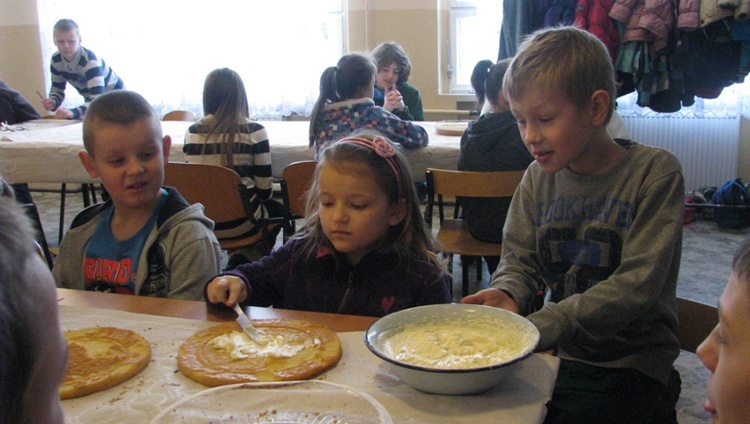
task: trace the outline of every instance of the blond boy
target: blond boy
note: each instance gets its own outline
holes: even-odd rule
[[[747,423],[750,418],[750,238],[737,249],[734,257],[732,274],[719,302],[719,324],[697,350],[697,354],[703,363],[710,371],[707,389],[708,399],[704,405],[705,409],[711,413],[714,423],[731,424]]]
[[[81,39],[78,25],[72,19],[60,19],[53,28],[53,40],[58,51],[52,55],[50,68],[52,84],[49,97],[42,101],[44,108],[49,111],[55,111],[55,115],[61,118],[72,119],[80,119],[84,116],[91,101],[97,96],[109,91],[124,88],[124,83],[102,58],[97,57],[93,52],[80,45]],[[85,100],[86,104],[70,109],[61,106],[65,98],[65,92],[67,83],[71,84]]]
[[[202,204],[189,205],[173,187],[162,187],[165,163],[168,159],[171,142],[170,136],[163,136],[159,118],[145,99],[135,92],[120,90],[104,94],[92,102],[83,124],[83,139],[86,150],[78,155],[91,178],[99,178],[110,196],[107,202],[87,208],[76,217],[62,241],[53,271],[58,287],[181,299],[202,300],[204,283],[220,271],[220,249],[212,230],[213,222],[204,216]]]
[[[648,423],[659,410],[660,394],[667,386],[679,347],[676,335],[675,290],[680,262],[684,182],[679,161],[669,152],[624,140],[613,141],[606,129],[614,108],[616,92],[612,62],[604,45],[590,33],[569,26],[538,31],[523,43],[505,76],[502,90],[518,123],[524,143],[534,157],[512,201],[504,230],[502,259],[489,288],[462,299],[466,302],[500,307],[526,315],[541,332],[540,351],[554,349],[562,360],[546,423]],[[540,311],[533,310],[535,293],[542,284],[547,289],[547,299]]]

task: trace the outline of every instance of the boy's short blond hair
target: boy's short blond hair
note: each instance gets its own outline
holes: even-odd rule
[[[95,138],[98,127],[104,124],[127,125],[142,119],[149,119],[156,135],[161,142],[163,135],[161,124],[159,117],[145,98],[136,92],[125,90],[114,90],[98,96],[91,102],[83,121],[83,140],[85,149],[89,155],[94,155]]]
[[[80,32],[79,27],[77,23],[71,19],[59,19],[53,27],[53,32],[62,32],[75,31],[80,36]]]
[[[613,112],[617,93],[614,70],[609,52],[603,43],[589,32],[570,26],[543,29],[535,32],[522,43],[504,78],[503,85],[503,95],[508,99],[519,98],[530,89],[539,88],[559,91],[566,99],[577,106],[580,111],[589,104],[592,94],[598,90],[603,90],[610,94],[610,107],[607,124]]]

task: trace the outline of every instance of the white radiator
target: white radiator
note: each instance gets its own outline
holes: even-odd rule
[[[630,139],[643,144],[664,148],[677,156],[682,164],[686,190],[690,191],[705,186],[720,186],[729,180],[737,177],[737,164],[739,141],[740,118],[641,117],[635,116],[623,116],[622,119]]]

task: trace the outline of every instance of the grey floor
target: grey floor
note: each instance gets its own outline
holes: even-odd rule
[[[750,235],[750,229],[730,230],[720,228],[711,220],[706,217],[699,217],[696,221],[684,227],[683,251],[679,283],[677,290],[679,296],[715,305],[722,292],[731,272],[731,264],[733,252],[742,241]],[[678,404],[678,417],[680,424],[705,423],[710,420],[710,415],[704,411],[702,405],[705,398],[705,387],[708,373],[694,354],[683,351],[677,360],[676,365],[683,381],[681,398]],[[40,211],[47,240],[52,247],[57,246],[60,198],[58,194],[44,193],[32,193]],[[66,231],[73,218],[82,208],[81,194],[66,196],[66,205],[64,227]],[[475,291],[487,286],[490,277],[485,265],[480,279],[476,278],[474,266],[470,274],[470,291]],[[454,298],[458,300],[461,296],[461,274],[459,260],[454,258]]]

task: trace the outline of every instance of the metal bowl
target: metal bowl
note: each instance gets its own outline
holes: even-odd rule
[[[540,340],[539,330],[528,320],[517,314],[498,308],[479,305],[461,304],[437,304],[411,308],[390,314],[373,323],[365,333],[365,343],[374,354],[393,365],[393,373],[407,384],[423,392],[454,395],[478,393],[492,388],[501,383],[513,364],[531,355]]]

